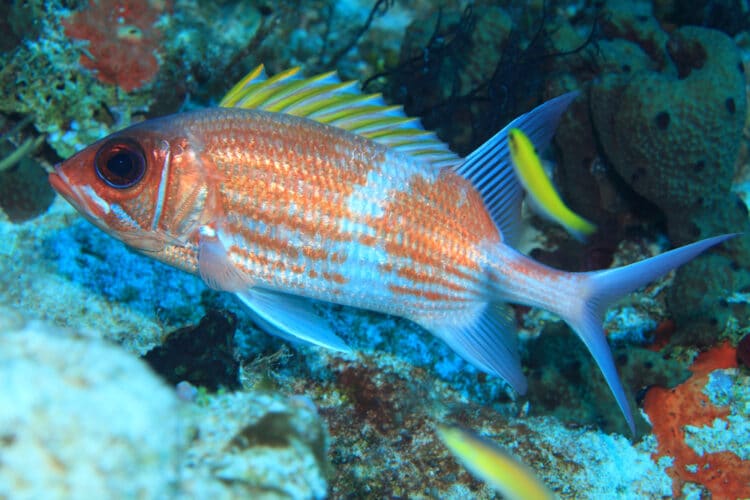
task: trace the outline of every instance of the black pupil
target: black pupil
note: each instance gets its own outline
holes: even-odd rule
[[[146,166],[145,155],[137,142],[129,139],[116,139],[106,143],[98,150],[95,160],[95,167],[99,177],[110,186],[119,189],[130,187],[138,183],[144,175]]]
[[[107,162],[107,167],[114,175],[127,178],[134,168],[134,159],[132,153],[128,152],[120,152],[111,157]]]

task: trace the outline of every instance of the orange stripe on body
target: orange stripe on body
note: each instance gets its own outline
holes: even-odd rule
[[[312,247],[313,246],[302,246],[302,254],[307,258],[313,260],[326,260],[328,257],[328,253],[325,249]]]
[[[434,273],[430,273],[423,271],[418,271],[411,268],[402,267],[398,269],[396,275],[408,279],[416,284],[429,285],[437,285],[458,292],[470,292],[466,287],[446,279],[438,276]]]
[[[372,247],[376,245],[378,240],[375,236],[367,235],[360,235],[358,239],[358,242],[363,245],[367,246]]]
[[[422,297],[430,301],[466,302],[470,301],[467,299],[437,292],[390,284],[387,288],[395,295],[406,295]]]
[[[395,258],[406,258],[415,263],[427,265],[472,282],[478,282],[477,272],[481,271],[480,261],[484,257],[479,247],[485,242],[500,242],[500,235],[485,208],[480,196],[470,183],[448,169],[443,169],[434,182],[423,176],[417,174],[410,184],[409,189],[398,193],[385,205],[383,217],[369,219],[369,223],[380,237],[386,241],[385,250]],[[403,234],[400,242],[392,236],[399,231]],[[408,225],[404,225],[403,221],[408,221]]]
[[[322,277],[327,280],[339,284],[346,284],[349,280],[339,273],[323,272]]]
[[[274,238],[265,234],[262,234],[249,228],[245,225],[238,222],[229,222],[226,226],[225,230],[233,234],[235,238],[239,237],[250,245],[260,247],[266,250],[270,250],[293,259],[297,259],[300,254],[299,250],[288,240]]]

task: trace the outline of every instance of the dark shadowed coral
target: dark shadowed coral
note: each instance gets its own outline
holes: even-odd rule
[[[544,81],[544,69],[556,51],[550,44],[548,30],[554,30],[543,9],[532,9],[533,26],[515,22],[508,9],[495,6],[482,5],[470,7],[460,11],[446,9],[433,12],[430,17],[417,20],[409,26],[402,45],[400,63],[391,73],[393,98],[404,103],[407,113],[421,116],[426,126],[437,131],[458,153],[467,154],[518,114],[527,110],[538,101]]]
[[[15,167],[0,172],[0,208],[12,222],[21,222],[32,218],[45,212],[54,200],[55,194],[50,187],[43,169],[35,159],[25,157]]]
[[[526,395],[531,404],[531,413],[538,415],[552,414],[569,424],[590,425],[612,432],[627,433],[626,426],[619,409],[613,403],[610,391],[595,362],[567,326],[560,322],[548,324],[541,335],[527,344],[527,354],[524,358],[524,366],[528,367],[529,390]],[[613,348],[613,354],[624,386],[628,388],[630,403],[635,409],[635,391],[653,385],[672,386],[684,380],[689,375],[682,362],[646,348],[628,346]],[[648,426],[636,410],[635,415],[638,435],[648,432]]]
[[[742,321],[750,315],[750,309],[746,302],[728,302],[730,291],[741,291],[750,289],[750,271],[738,265],[731,254],[721,251],[703,257],[688,264],[676,274],[675,281],[668,291],[667,303],[677,323],[677,330],[672,338],[672,344],[693,345],[704,348],[716,344],[718,333],[724,329],[730,317],[736,317]]]
[[[740,0],[660,0],[655,3],[655,15],[663,23],[679,25],[696,25],[721,30],[733,36],[739,32],[750,28],[750,18],[747,11],[747,2]]]
[[[41,144],[44,140],[44,136],[31,133],[23,130],[31,122],[31,117],[26,117],[8,128],[6,132],[0,135],[0,210],[13,222],[21,222],[32,218],[44,212],[51,204],[54,199],[54,192],[47,181],[45,173],[41,164],[30,156]]]
[[[737,361],[746,367],[750,368],[750,334],[743,337],[739,342],[737,346]]]
[[[169,334],[164,343],[145,354],[144,358],[152,368],[174,385],[182,381],[187,381],[196,386],[201,386],[213,391],[221,387],[228,389],[239,389],[239,364],[233,355],[233,345],[236,322],[236,316],[229,312],[209,311],[196,326],[179,329]]]
[[[607,38],[570,66],[570,72],[583,82],[591,77],[592,68],[596,77],[563,120],[556,139],[562,160],[558,181],[573,210],[603,226],[613,222],[616,236],[627,237],[629,225],[633,229],[665,226],[671,242],[675,246],[722,233],[741,232],[747,227],[747,210],[731,189],[746,115],[745,78],[739,51],[732,39],[719,31],[696,27],[683,27],[667,32],[655,21],[647,4],[620,3],[606,11],[602,21],[602,35]],[[701,318],[701,345],[713,344],[728,310],[720,306],[724,297],[747,285],[746,278],[734,271],[750,268],[750,250],[747,238],[737,238],[714,252],[724,256],[712,259],[712,265],[691,262],[678,271],[678,281],[670,290],[669,306],[680,330]]]

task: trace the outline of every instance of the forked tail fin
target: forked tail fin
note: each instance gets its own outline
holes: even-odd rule
[[[582,307],[561,313],[566,321],[584,342],[599,366],[623,413],[632,432],[635,432],[634,420],[616,369],[611,352],[602,328],[602,318],[607,308],[619,298],[641,287],[677,267],[689,261],[709,248],[737,235],[727,234],[702,240],[664,253],[651,258],[622,267],[583,274],[582,289],[578,291],[584,302]]]

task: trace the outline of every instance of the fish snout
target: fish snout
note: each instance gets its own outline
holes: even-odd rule
[[[71,201],[76,197],[64,173],[61,172],[60,167],[61,164],[56,164],[53,172],[48,173],[48,180],[53,189],[69,201]]]

